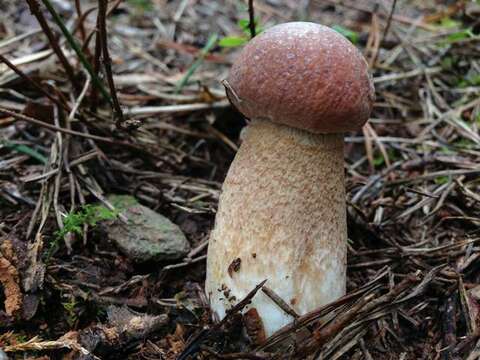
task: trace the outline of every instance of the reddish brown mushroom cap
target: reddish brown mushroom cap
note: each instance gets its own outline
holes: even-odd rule
[[[334,133],[351,131],[359,128],[368,120],[374,100],[374,89],[365,59],[353,44],[335,31],[325,26],[306,22],[293,22],[274,26],[256,37],[249,42],[234,63],[229,75],[227,90],[230,100],[236,108],[248,118],[253,119],[263,118],[292,127],[304,129],[314,133]]]

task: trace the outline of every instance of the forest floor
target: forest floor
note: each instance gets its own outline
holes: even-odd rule
[[[346,162],[349,239],[347,297],[303,317],[260,345],[244,334],[239,310],[233,312],[223,324],[213,324],[203,290],[206,250],[222,182],[240,143],[239,134],[246,121],[230,107],[221,84],[248,34],[248,5],[241,0],[167,0],[69,1],[65,0],[0,1],[0,350],[0,359],[267,359],[271,358],[360,359],[478,359],[480,353],[480,1],[256,0],[254,6],[258,29],[293,20],[307,20],[333,26],[360,48],[369,63],[376,87],[376,99],[371,119],[361,131],[346,135]],[[134,196],[145,209],[152,209],[178,225],[188,241],[189,249],[169,258],[138,261],[111,239],[109,226],[126,220],[115,208],[111,194]],[[80,59],[58,25],[62,24],[75,39],[85,59]],[[60,17],[56,19],[45,5],[50,4]],[[111,77],[105,46],[111,59]],[[52,31],[51,42],[44,31]],[[108,84],[112,78],[115,91]]]

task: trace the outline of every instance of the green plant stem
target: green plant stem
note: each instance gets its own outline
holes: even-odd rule
[[[8,148],[18,152],[23,153],[35,159],[41,163],[43,164],[47,164],[48,160],[47,158],[35,150],[25,145],[13,143],[8,141],[0,140],[0,144],[1,144]]]
[[[203,62],[206,56],[215,45],[218,39],[218,34],[212,34],[209,38],[206,44],[200,52],[199,56],[186,72],[186,73],[176,86],[176,93],[180,92],[187,83],[190,78],[193,74]]]

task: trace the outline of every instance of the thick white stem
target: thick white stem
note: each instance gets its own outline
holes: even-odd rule
[[[208,252],[206,290],[213,310],[223,319],[227,310],[241,300],[262,280],[267,279],[267,285],[299,314],[303,314],[340,297],[345,293],[346,279],[346,247],[347,243],[342,134],[321,135],[314,134],[265,121],[256,120],[247,129],[244,140],[231,166],[224,184],[214,229],[211,234]],[[256,308],[262,320],[267,336],[294,320],[263,293],[259,291],[247,309]]]

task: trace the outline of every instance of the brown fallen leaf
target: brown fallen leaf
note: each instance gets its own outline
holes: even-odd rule
[[[10,316],[14,315],[22,308],[22,295],[19,283],[19,274],[12,262],[14,258],[12,246],[11,242],[9,240],[5,240],[0,246],[0,283],[2,284],[5,297],[4,305],[6,314]]]
[[[255,308],[251,308],[243,315],[243,319],[247,334],[255,345],[260,345],[264,343],[266,339],[266,335],[262,320],[259,315],[257,310]]]

